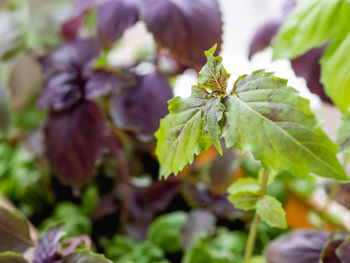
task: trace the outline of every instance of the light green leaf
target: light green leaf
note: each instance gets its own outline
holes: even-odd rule
[[[218,148],[219,144],[216,132],[219,128],[217,122],[221,121],[222,115],[223,107],[220,101],[220,97],[213,97],[204,90],[196,86],[192,86],[192,94],[189,98],[185,99],[177,97],[169,101],[169,113],[165,118],[161,120],[159,129],[156,133],[157,143],[156,154],[161,165],[160,172],[160,176],[168,177],[172,172],[176,174],[187,164],[193,162],[195,153],[197,155],[208,148],[214,141]],[[221,112],[216,112],[221,109]]]
[[[29,262],[25,259],[19,254],[11,252],[3,252],[5,253],[0,253],[0,263],[27,263]]]
[[[260,70],[248,75],[243,76],[235,83],[234,92],[225,102],[226,109],[225,113],[226,123],[223,133],[227,147],[238,146],[245,151],[250,150],[256,159],[261,161],[269,173],[273,173],[283,170],[287,170],[299,177],[304,177],[310,173],[314,173],[320,176],[344,180],[349,180],[336,156],[338,148],[325,134],[319,127],[319,123],[310,109],[308,100],[301,98],[296,90],[287,86],[287,81],[276,77],[271,73]]]
[[[236,208],[244,210],[251,210],[256,208],[256,205],[260,195],[260,187],[259,183],[256,179],[252,178],[243,178],[234,183],[229,187],[228,192],[230,194],[228,198],[230,202],[232,202]]]
[[[173,253],[181,251],[182,246],[181,245],[181,228],[187,219],[187,214],[182,211],[177,211],[163,215],[157,218],[152,224],[149,229],[148,234],[148,239],[153,243],[158,246],[164,251],[169,253]]]
[[[343,122],[342,126],[338,129],[337,144],[339,145],[341,153],[350,153],[350,114],[348,114],[342,117]]]
[[[214,57],[213,55],[216,49],[217,45],[215,45],[209,50],[204,52],[207,58],[207,62],[201,70],[199,76],[198,82],[202,88],[209,89],[207,90],[213,91],[226,92],[227,82],[230,76],[222,65],[222,56]]]
[[[295,8],[289,15],[278,31],[273,47],[274,53],[274,59],[289,58],[289,59],[297,57],[305,53],[312,48],[320,46],[329,41],[342,37],[350,31],[350,25],[349,21],[350,13],[350,3],[346,0],[309,0],[305,1],[300,1]]]
[[[348,108],[350,107],[350,65],[349,60],[347,54],[350,54],[350,29],[349,33],[346,38],[336,41],[328,46],[320,62],[321,64],[321,81],[325,88],[325,92],[332,100],[337,107],[344,113],[348,112]]]
[[[259,199],[259,200],[257,204],[257,211],[256,211],[260,216],[262,220],[272,227],[282,228],[283,229],[287,227],[287,224],[285,212],[281,204],[278,200],[271,196],[267,195],[266,195]]]
[[[247,211],[250,210],[252,210],[256,208],[256,205],[259,198],[259,194],[254,192],[247,191],[244,191],[229,195],[229,197],[228,198],[231,203],[233,203],[236,208]]]
[[[228,189],[228,193],[231,194],[235,194],[241,192],[250,191],[248,192],[259,193],[260,191],[260,186],[258,180],[257,180],[253,178],[244,178],[240,179],[231,185]]]
[[[105,258],[105,256],[98,254],[92,252],[92,251],[85,249],[83,250],[81,250],[75,251],[62,258],[62,263],[113,263],[113,262]]]

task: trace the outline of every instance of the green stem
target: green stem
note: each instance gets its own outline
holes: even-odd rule
[[[244,259],[244,263],[249,263],[252,254],[254,249],[258,228],[260,221],[260,217],[256,211],[252,222],[252,223],[250,227],[248,239],[245,251]],[[260,197],[264,197],[267,188],[268,182],[268,175],[266,171],[264,171],[263,174],[261,182],[260,191]]]

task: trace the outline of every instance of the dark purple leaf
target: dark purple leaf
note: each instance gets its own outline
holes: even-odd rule
[[[137,4],[135,0],[110,0],[99,5],[97,12],[97,28],[99,37],[103,44],[107,47],[111,47],[123,34],[125,30],[132,26],[138,21],[139,17],[139,9]]]
[[[283,236],[275,240],[268,245],[266,252],[266,258],[268,263],[319,263],[320,256],[324,246],[329,241],[330,235],[326,232],[318,230],[298,230]]]
[[[35,251],[33,263],[60,263],[61,261],[61,256],[58,251],[59,245],[58,243],[63,236],[65,235],[65,231],[63,229],[62,225],[58,225],[58,226],[51,228],[41,237],[38,245]]]
[[[107,195],[105,196],[101,196],[98,203],[91,216],[91,218],[93,221],[97,221],[105,217],[116,213],[119,209],[120,208],[115,197],[111,195]]]
[[[68,20],[61,25],[61,27],[60,31],[62,36],[66,39],[71,40],[76,38],[81,27],[84,21],[85,17],[85,12],[75,17],[73,17]]]
[[[258,29],[253,38],[250,44],[249,49],[249,54],[248,56],[250,60],[253,56],[253,55],[267,48],[271,43],[280,26],[283,21],[282,19],[276,19],[268,22]]]
[[[83,98],[83,94],[82,90],[79,86],[79,82],[76,80],[79,78],[76,73],[72,72],[64,72],[53,76],[49,78],[46,82],[45,86],[40,95],[38,102],[39,106],[43,108],[57,111],[70,107],[76,103]]]
[[[134,84],[134,79],[130,76],[126,74],[110,72],[102,70],[97,70],[95,71],[91,70],[87,70],[86,74],[88,78],[86,81],[84,89],[85,91],[86,98],[90,99],[98,96],[112,93],[112,91],[118,91],[123,88],[128,87]]]
[[[205,209],[210,211],[214,213],[218,218],[223,219],[235,219],[243,217],[245,213],[241,210],[236,209],[227,199],[227,194],[217,194],[211,193],[211,191],[203,185],[196,185],[189,183],[183,183],[182,186],[181,192],[187,202],[190,206]]]
[[[70,14],[68,19],[62,24],[61,29],[61,33],[63,37],[70,40],[76,38],[78,34],[79,30],[82,25],[85,18],[85,17],[93,6],[98,0],[76,0],[76,1]]]
[[[91,39],[79,39],[72,41],[68,42],[62,46],[48,54],[44,56],[40,59],[45,76],[48,77],[64,72],[67,73],[75,72],[73,73],[79,73],[95,59],[99,56],[100,48],[98,44],[95,40]]]
[[[343,243],[343,240],[331,240],[333,241],[329,241],[325,246],[321,254],[321,263],[344,263],[338,257],[336,253],[336,249]]]
[[[235,155],[232,151],[226,151],[223,156],[219,156],[211,163],[210,172],[210,186],[212,189],[216,189],[225,192],[228,187],[232,184],[235,173],[238,167],[237,162]]]
[[[176,56],[189,66],[201,67],[205,64],[206,60],[202,53],[210,48],[217,42],[219,53],[222,41],[222,23],[221,14],[217,0],[161,0],[144,0],[142,3],[142,16],[148,28],[153,34],[156,40],[162,47],[170,50],[172,54]]]
[[[65,183],[74,187],[79,187],[88,182],[94,170],[96,162],[100,154],[101,148],[104,142],[104,135],[105,131],[104,118],[103,114],[99,108],[95,103],[89,101],[85,101],[67,110],[51,113],[45,127],[45,138],[47,154],[52,166],[53,170],[61,179]]]
[[[215,230],[216,220],[215,216],[212,213],[205,210],[194,210],[190,212],[188,217],[186,221],[183,225],[181,231],[181,237],[182,245],[185,249],[189,249],[196,242],[196,238],[199,238],[204,235],[205,236],[213,234]]]
[[[348,237],[338,248],[337,253],[338,257],[342,260],[342,263],[350,263],[350,238]]]
[[[19,254],[18,254],[11,252],[3,252],[5,253],[0,253],[0,263],[27,263],[29,262],[25,259]]]
[[[89,250],[77,250],[79,251],[75,251],[67,255],[62,258],[62,263],[111,263],[113,262],[105,258],[105,256],[98,254],[96,254]]]
[[[156,71],[143,76],[139,76],[135,85],[131,87],[123,89],[122,93],[113,96],[112,104],[112,116],[116,124],[123,129],[130,129],[135,131],[140,139],[147,139],[152,138],[154,132],[158,129],[160,120],[162,118],[168,113],[168,108],[167,101],[173,97],[173,93],[169,82],[159,73]]]
[[[129,208],[129,219],[126,226],[127,234],[136,240],[140,241],[144,240],[147,236],[148,228],[151,223],[155,213],[163,212],[171,203],[179,192],[180,182],[177,178],[170,178],[165,181],[157,181],[153,182],[150,186],[142,188],[133,187],[132,191],[131,200]]]
[[[78,40],[70,42],[45,56],[41,60],[43,70],[46,78],[46,82],[38,100],[39,105],[44,108],[56,111],[68,108],[84,98],[85,94],[85,85],[92,73],[91,69],[89,67],[93,60],[97,58],[100,50],[98,45],[94,40],[88,39],[83,40]]]
[[[29,247],[33,245],[33,241],[31,239],[29,231],[29,227],[27,221],[21,216],[15,212],[11,212],[0,206],[0,252],[9,251],[18,252],[22,252],[26,251]]]
[[[331,100],[329,98],[325,93],[324,88],[320,81],[320,74],[321,70],[320,66],[319,61],[323,54],[325,50],[326,46],[316,48],[312,49],[303,55],[291,61],[293,69],[298,76],[305,78],[308,87],[311,92],[316,94],[325,102],[332,104]]]

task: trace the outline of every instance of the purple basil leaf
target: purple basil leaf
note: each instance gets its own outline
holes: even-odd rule
[[[329,241],[330,235],[326,232],[318,230],[298,230],[283,236],[275,240],[268,245],[266,252],[266,258],[268,263],[295,263],[297,258],[297,263],[319,263],[320,256],[324,246]]]
[[[9,252],[0,253],[0,263],[27,263],[29,262],[25,259],[19,254],[18,254],[11,252],[7,251]]]
[[[86,15],[87,15],[89,11],[92,7],[98,0],[77,0],[74,5],[70,15],[68,19],[62,24],[61,29],[61,33],[64,38],[69,39],[74,39],[77,37],[79,30],[82,25]]]
[[[338,247],[337,252],[338,257],[342,260],[342,263],[350,263],[350,239],[349,237]]]
[[[83,13],[75,17],[73,17],[68,20],[61,25],[60,34],[66,39],[71,40],[76,38],[81,27],[84,21],[85,17],[85,13]]]
[[[182,246],[186,249],[191,248],[193,244],[195,244],[197,238],[199,238],[204,235],[205,236],[211,235],[215,232],[216,220],[215,216],[212,213],[205,210],[194,210],[190,212],[188,217],[186,221],[183,225],[181,231],[181,236]]]
[[[52,166],[53,170],[61,179],[65,183],[74,187],[79,187],[88,182],[94,170],[96,162],[100,154],[101,148],[104,142],[104,135],[105,131],[104,118],[103,114],[99,108],[95,103],[89,101],[85,101],[65,111],[55,112],[51,113],[45,127],[45,138],[47,154]]]
[[[125,30],[132,26],[138,21],[139,17],[139,9],[137,4],[135,0],[110,0],[99,5],[97,12],[97,29],[99,37],[103,44],[107,47],[111,47],[123,34]]]
[[[189,183],[183,183],[182,187],[181,192],[187,202],[190,206],[199,208],[206,209],[213,212],[218,218],[225,219],[235,219],[243,217],[246,214],[241,210],[236,209],[227,199],[227,194],[214,194],[208,189],[202,185],[196,185]]]
[[[202,52],[211,48],[217,42],[219,53],[222,41],[222,21],[221,14],[217,0],[161,0],[144,0],[142,3],[142,16],[148,28],[153,34],[156,40],[162,47],[170,50],[172,54],[176,56],[186,64],[190,66],[200,67],[204,65],[206,61],[205,57]]]
[[[0,252],[9,251],[18,252],[22,252],[26,251],[29,247],[33,245],[33,241],[31,239],[29,231],[29,226],[27,221],[23,217],[18,214],[14,212],[9,211],[1,206],[0,208]]]
[[[337,255],[336,253],[336,249],[343,243],[343,240],[330,240],[325,246],[321,254],[321,263],[343,263]]]
[[[75,251],[67,255],[62,258],[62,263],[111,263],[113,262],[105,258],[105,256],[98,254],[92,252],[92,251],[85,249],[86,250],[81,250]]]
[[[65,234],[65,232],[62,225],[59,225],[49,229],[40,239],[39,243],[35,250],[34,259],[32,263],[60,263],[61,261],[61,256],[58,251],[60,238],[61,239]]]
[[[72,41],[66,44],[56,50],[41,58],[41,61],[46,80],[45,84],[38,101],[39,105],[44,108],[56,111],[66,109],[75,104],[83,98],[85,94],[85,85],[91,71],[89,67],[99,54],[100,49],[97,43],[93,40],[89,39]]]
[[[326,46],[316,48],[312,49],[300,57],[296,58],[291,61],[293,69],[298,76],[305,78],[308,87],[311,92],[316,94],[320,97],[322,101],[332,104],[331,100],[329,98],[325,93],[324,88],[320,81],[320,75],[321,69],[319,61],[323,54],[325,50]]]
[[[38,102],[39,106],[43,108],[57,111],[70,107],[76,103],[83,98],[83,94],[81,90],[77,81],[78,76],[73,72],[64,72],[53,76],[49,78],[46,82],[45,86],[40,95]]]
[[[88,78],[85,84],[85,94],[86,98],[90,99],[98,96],[112,93],[112,91],[118,91],[123,88],[130,86],[134,83],[134,79],[130,76],[125,74],[123,75],[112,72],[108,72],[103,70],[98,70],[94,71],[89,69],[85,74],[89,77]]]
[[[259,28],[255,34],[250,44],[249,49],[249,54],[248,56],[250,60],[253,56],[253,55],[267,48],[271,43],[281,24],[283,20],[281,19],[276,19],[270,21]]]
[[[80,39],[68,42],[62,46],[41,58],[42,67],[45,75],[47,77],[63,72],[80,72],[90,63],[98,57],[100,52],[100,48],[98,44],[95,40],[91,39]]]
[[[152,138],[153,134],[158,128],[160,119],[164,117],[168,112],[168,108],[167,101],[173,97],[173,93],[169,82],[158,72],[155,71],[143,76],[138,76],[138,78],[135,85],[131,87],[123,89],[122,93],[113,96],[112,104],[112,116],[116,124],[123,129],[130,129],[135,130],[140,139],[147,139]]]
[[[145,202],[150,209],[155,212],[160,212],[165,210],[173,200],[179,192],[180,188],[180,181],[176,178],[169,178],[168,180],[158,181],[154,181],[150,186],[143,190],[140,196],[145,200]]]

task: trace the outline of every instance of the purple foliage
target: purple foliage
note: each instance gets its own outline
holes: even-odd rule
[[[105,127],[105,119],[102,112],[95,103],[88,101],[84,101],[65,111],[55,112],[51,113],[45,127],[45,138],[47,154],[52,166],[53,170],[61,179],[65,183],[74,187],[79,187],[88,182],[94,170],[96,161],[100,155],[100,151],[104,143]]]
[[[162,118],[168,113],[168,108],[167,101],[173,97],[172,89],[168,81],[158,72],[154,71],[146,75],[138,76],[136,84],[134,86],[123,89],[121,93],[114,96],[112,102],[112,116],[116,124],[123,129],[130,129],[135,130],[140,139],[145,139],[152,137],[155,131],[158,129],[160,120]]]

